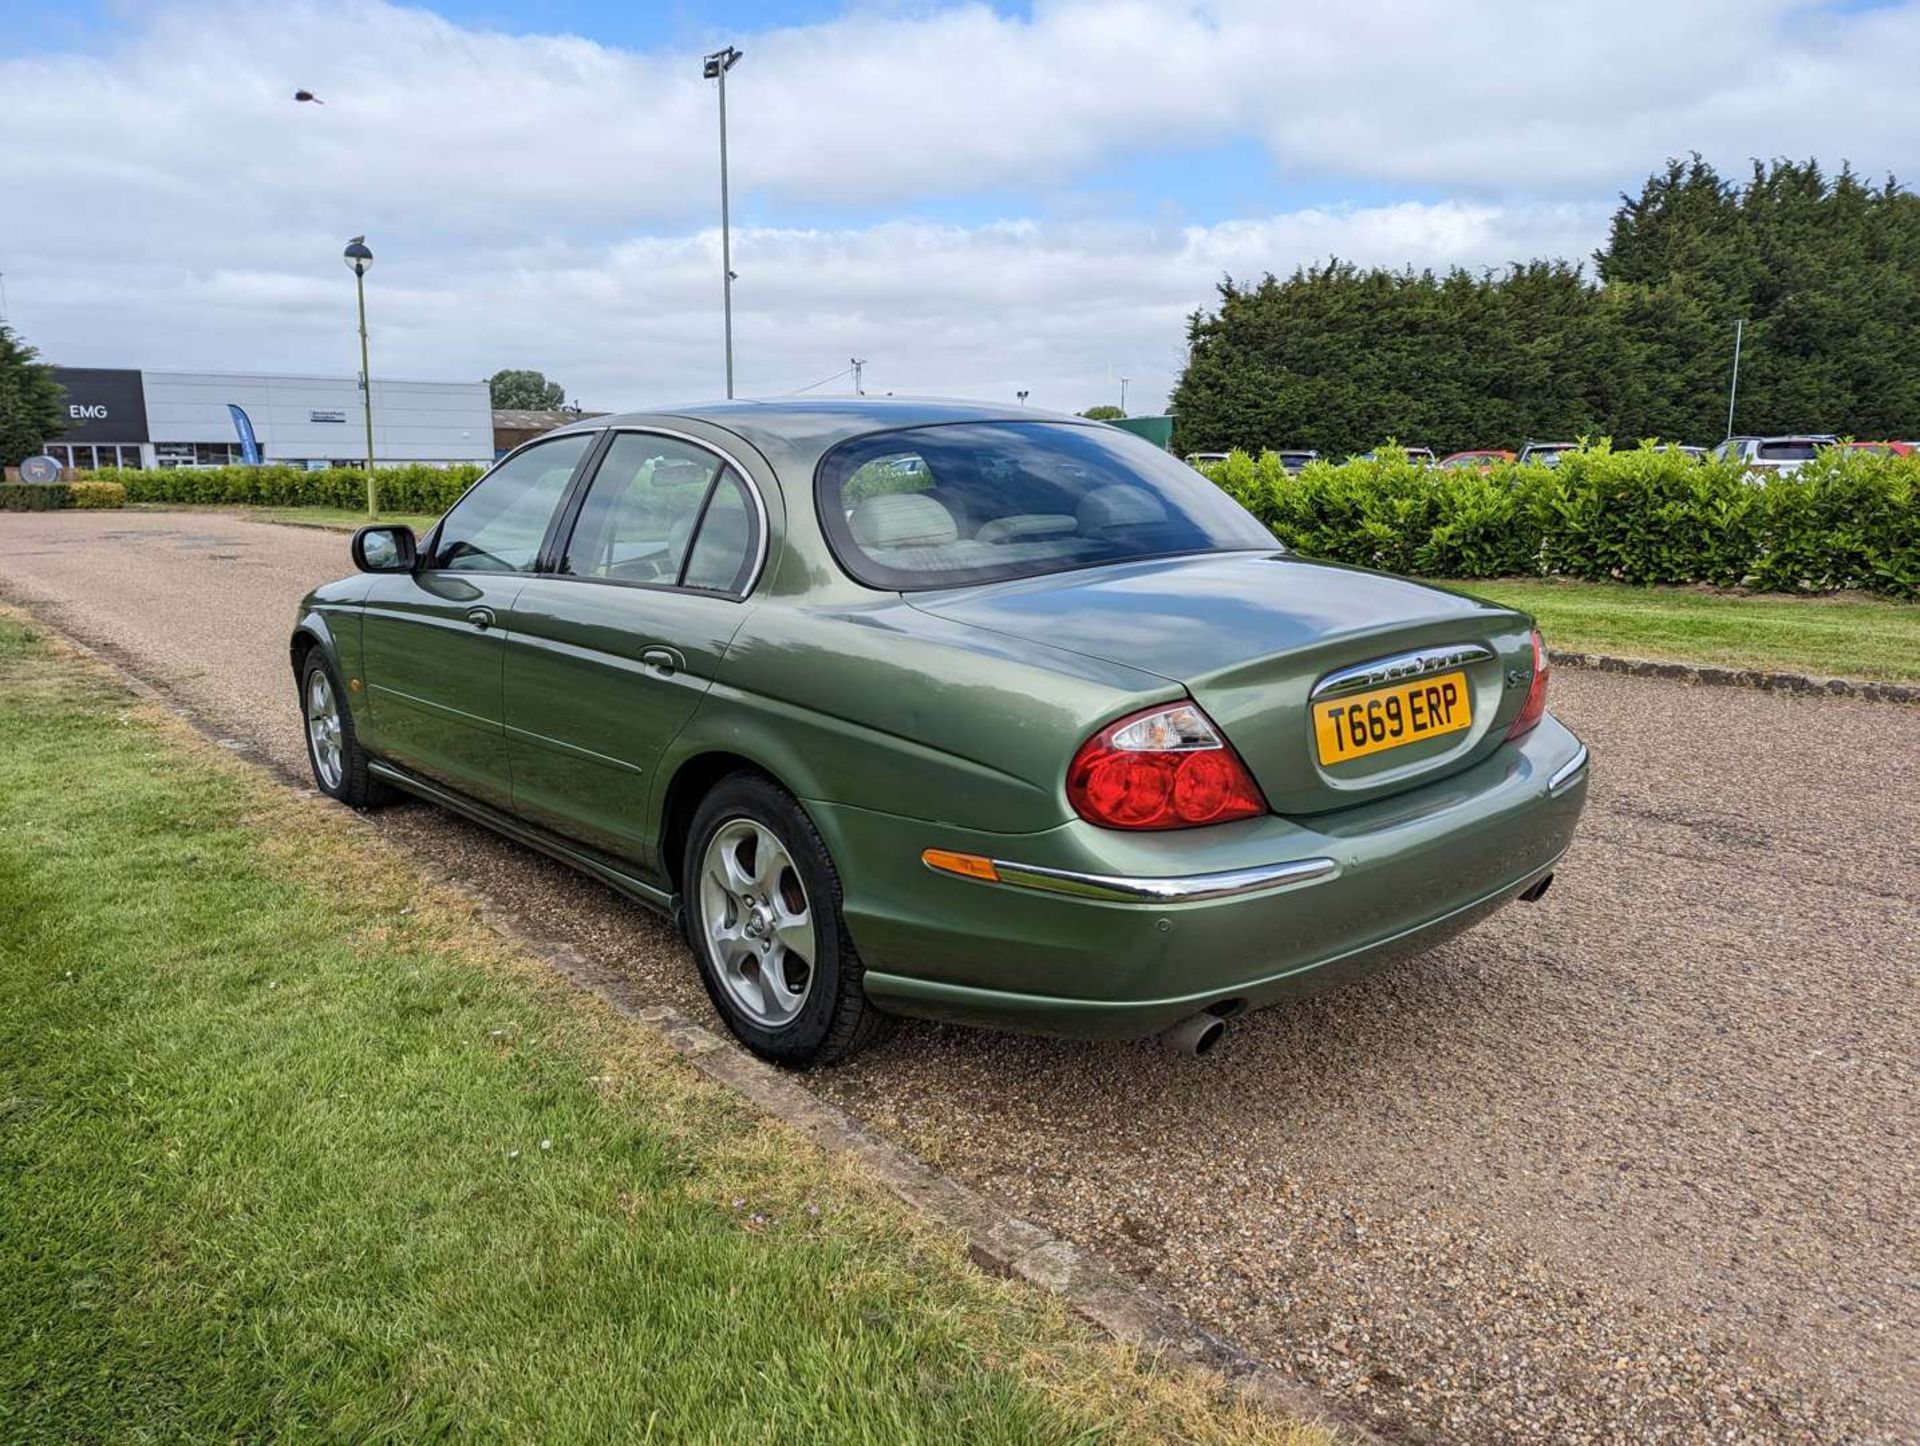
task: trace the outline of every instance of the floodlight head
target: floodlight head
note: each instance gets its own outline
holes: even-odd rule
[[[744,53],[738,49],[731,46],[706,56],[703,61],[703,77],[707,79],[717,79],[736,64]]]

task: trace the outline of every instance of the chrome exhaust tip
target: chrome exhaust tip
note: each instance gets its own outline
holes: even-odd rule
[[[1181,1058],[1198,1058],[1206,1056],[1219,1043],[1225,1032],[1226,1021],[1216,1013],[1202,1012],[1180,1021],[1159,1035],[1160,1043],[1171,1053]]]

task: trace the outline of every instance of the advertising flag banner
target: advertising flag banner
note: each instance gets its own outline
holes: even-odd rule
[[[237,404],[228,403],[228,408],[235,426],[242,451],[243,462],[248,465],[258,465],[263,461],[252,424],[245,410]]]

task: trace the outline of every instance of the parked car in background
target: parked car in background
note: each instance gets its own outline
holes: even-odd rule
[[[1571,442],[1547,442],[1529,441],[1523,445],[1517,460],[1522,464],[1535,464],[1556,467],[1565,453],[1579,449],[1580,444]]]
[[[1421,465],[1434,465],[1436,459],[1432,449],[1418,446],[1404,446],[1400,448],[1409,461]],[[1380,460],[1381,449],[1375,449],[1356,456],[1353,460],[1370,462]]]
[[[1449,590],[1291,556],[1232,498],[1147,441],[1096,421],[995,407],[869,399],[720,404],[587,420],[527,443],[478,480],[421,540],[404,526],[369,525],[352,538],[357,574],[319,587],[302,602],[289,648],[314,780],[325,795],[359,808],[390,786],[440,802],[680,920],[715,1010],[750,1049],[786,1065],[824,1064],[875,1038],[890,1013],[1089,1037],[1164,1034],[1178,1052],[1204,1053],[1236,1014],[1323,988],[1430,948],[1513,900],[1539,898],[1569,845],[1588,790],[1588,750],[1547,711],[1548,656],[1527,615]]]
[[[1515,454],[1510,451],[1495,449],[1474,449],[1451,453],[1437,464],[1443,468],[1470,468],[1486,470],[1496,465],[1515,462]]]
[[[1217,464],[1228,460],[1230,454],[1226,452],[1195,452],[1187,455],[1185,459],[1188,465],[1196,467]]]
[[[1309,462],[1320,460],[1321,454],[1315,449],[1276,449],[1276,454],[1283,468],[1290,474],[1298,474]]]
[[[1743,462],[1749,471],[1792,473],[1816,456],[1820,448],[1835,445],[1838,439],[1832,434],[1799,434],[1764,437],[1748,435],[1731,437],[1714,450],[1715,458]]]
[[[1650,450],[1656,453],[1679,452],[1694,460],[1702,460],[1708,457],[1709,453],[1707,448],[1695,445],[1663,443],[1659,443],[1652,446]]]
[[[1867,451],[1882,455],[1907,456],[1915,455],[1918,444],[1901,441],[1858,441],[1845,444],[1849,450]]]

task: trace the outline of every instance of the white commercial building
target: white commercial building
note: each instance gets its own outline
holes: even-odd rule
[[[55,378],[66,389],[70,428],[44,449],[68,468],[103,466],[165,467],[221,465],[247,461],[250,444],[256,460],[314,467],[363,464],[367,452],[363,394],[357,377],[149,371],[55,367]],[[375,377],[372,388],[375,463],[490,463],[494,456],[491,405],[487,383],[398,381]]]

